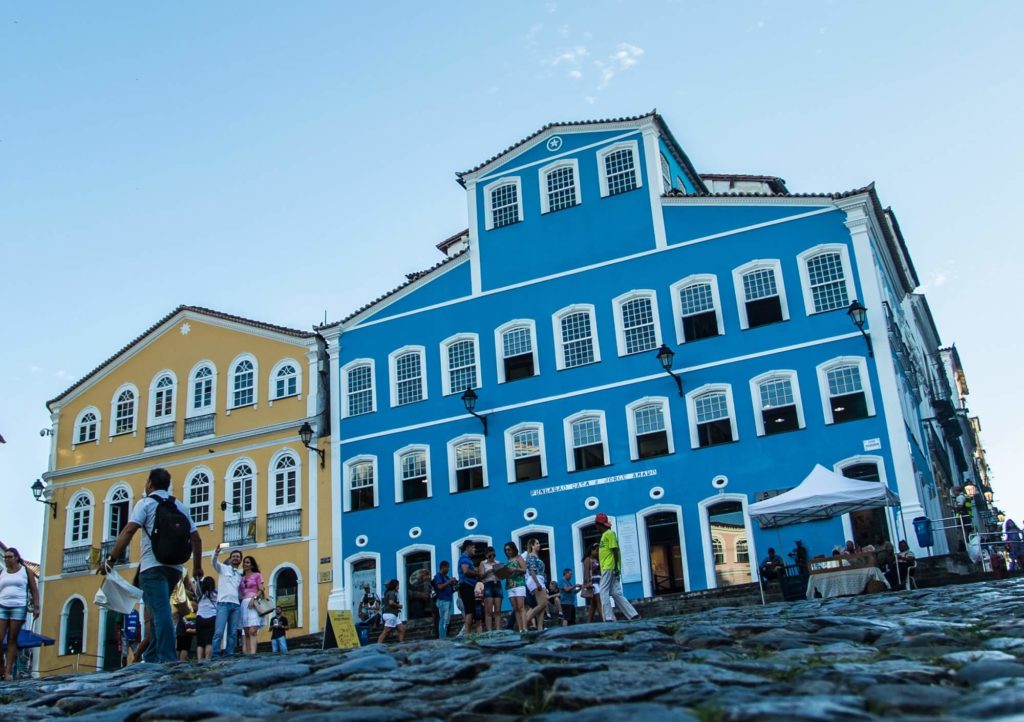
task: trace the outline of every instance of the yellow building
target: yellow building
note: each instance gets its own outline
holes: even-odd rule
[[[150,469],[163,466],[172,474],[172,493],[188,507],[204,541],[204,569],[212,573],[209,557],[218,544],[224,540],[256,558],[269,591],[286,609],[293,637],[318,632],[330,589],[331,485],[324,458],[328,398],[324,340],[313,332],[285,328],[196,307],[180,306],[49,403],[54,434],[44,496],[53,506],[46,519],[42,564],[42,633],[58,641],[40,654],[38,667],[41,674],[117,667],[120,661],[116,649],[117,618],[92,604],[101,578],[94,573],[96,559],[106,555],[142,493]],[[119,572],[130,580],[137,571],[140,532],[120,565]],[[297,431],[306,421],[315,429],[310,451],[305,448]]]

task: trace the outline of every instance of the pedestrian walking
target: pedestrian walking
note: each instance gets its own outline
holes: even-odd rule
[[[473,630],[475,602],[475,587],[477,580],[476,566],[472,558],[475,552],[475,543],[471,540],[466,540],[462,546],[462,553],[458,561],[457,575],[459,581],[458,594],[463,607],[464,623],[463,634],[470,634]]]
[[[526,582],[527,591],[533,594],[537,604],[526,615],[526,627],[533,621],[538,631],[543,631],[548,602],[547,584],[545,575],[546,571],[544,561],[539,557],[540,541],[534,537],[527,540],[525,560],[527,569]]]
[[[282,606],[275,606],[274,616],[271,617],[270,622],[272,652],[276,654],[283,654],[288,652],[287,648],[286,633],[289,627],[288,619],[284,616]]]
[[[263,620],[255,606],[255,598],[264,596],[264,583],[256,560],[251,556],[244,556],[242,563],[243,574],[239,592],[241,599],[240,603],[243,634],[243,653],[247,655],[255,655],[257,650],[257,637],[259,630],[263,625]]]
[[[400,616],[403,606],[399,601],[399,583],[398,579],[392,579],[386,585],[383,600],[383,629],[377,641],[380,645],[385,642],[392,629],[398,629],[399,642],[404,641],[405,631],[405,625]]]
[[[496,570],[503,566],[495,558],[496,553],[494,547],[488,546],[485,551],[485,556],[478,568],[478,576],[484,584],[483,595],[483,616],[485,629],[490,632],[501,629],[500,613],[503,596],[501,584],[496,575]]]
[[[581,594],[587,603],[587,623],[593,623],[596,616],[598,621],[603,621],[603,613],[601,601],[600,586],[601,575],[599,559],[599,544],[595,543],[588,548],[585,556],[582,561],[583,569],[583,582]]]
[[[212,644],[214,656],[231,656],[237,652],[237,632],[240,621],[240,600],[239,593],[242,577],[241,566],[243,557],[242,552],[236,549],[230,552],[227,564],[222,563],[215,554],[213,558],[213,564],[219,576],[217,584],[216,601],[217,606],[215,628]],[[221,545],[218,553],[222,554],[227,546],[227,543]]]
[[[143,654],[146,662],[171,662],[175,660],[175,631],[170,602],[171,593],[182,576],[182,565],[192,557],[194,578],[203,576],[202,563],[202,541],[185,507],[168,493],[172,478],[165,468],[155,468],[149,474],[145,487],[146,496],[136,503],[123,529],[115,541],[107,558],[100,565],[98,573],[106,575],[121,556],[138,530],[142,529],[139,579],[147,612],[152,613],[153,625],[147,629],[152,632],[153,641]]]
[[[439,571],[432,580],[432,585],[437,597],[436,603],[438,612],[437,634],[439,639],[446,639],[448,634],[448,624],[450,620],[453,597],[453,587],[458,583],[458,579],[449,576],[449,563],[446,559],[439,564]]]
[[[619,544],[616,533],[612,529],[606,513],[598,513],[595,519],[596,524],[605,529],[599,543],[599,561],[601,573],[601,590],[603,617],[605,621],[615,621],[615,614],[612,603],[622,611],[629,620],[637,619],[640,615],[624,596],[621,581],[621,560]]]
[[[559,595],[564,622],[563,626],[576,625],[576,593],[581,590],[582,586],[573,582],[571,568],[564,568],[562,575],[562,579],[559,585]]]
[[[523,558],[519,553],[517,546],[514,542],[509,541],[503,546],[507,559],[506,566],[512,574],[506,579],[506,587],[514,615],[516,630],[520,632],[526,632],[526,612],[525,605],[526,589],[525,582],[526,564]]]
[[[18,649],[17,641],[19,633],[28,615],[28,602],[31,595],[32,607],[38,614],[39,606],[39,593],[35,578],[29,572],[16,548],[10,547],[3,552],[4,567],[0,571],[0,642],[6,641],[6,655],[0,663],[0,680],[13,679],[15,675]]]
[[[199,661],[207,660],[212,657],[214,636],[217,618],[217,585],[212,576],[206,576],[196,586],[197,605],[196,622],[196,656]]]

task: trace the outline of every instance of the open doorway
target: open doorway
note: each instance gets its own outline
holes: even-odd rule
[[[711,550],[716,588],[750,583],[753,579],[748,546],[748,531],[741,501],[735,500],[724,500],[706,506],[707,521],[711,538]]]
[[[685,584],[683,568],[683,559],[677,513],[670,511],[648,514],[644,519],[648,545],[651,592],[653,596],[677,593],[685,591]]]

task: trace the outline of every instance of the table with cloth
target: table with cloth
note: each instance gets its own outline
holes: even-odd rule
[[[809,580],[806,595],[807,600],[814,599],[816,591],[824,598],[861,594],[869,581],[875,580],[883,583],[886,588],[891,588],[884,575],[877,567],[852,567],[822,573],[812,574]]]

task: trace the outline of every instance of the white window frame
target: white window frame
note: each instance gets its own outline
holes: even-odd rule
[[[808,316],[840,310],[840,308],[818,311],[815,308],[808,267],[808,261],[818,255],[825,253],[839,253],[844,275],[844,280],[848,301],[851,302],[857,298],[848,248],[845,244],[820,244],[804,251],[797,256],[799,274],[806,315]]]
[[[296,619],[294,625],[290,625],[289,629],[300,629],[304,627],[303,617],[304,603],[304,581],[301,570],[298,566],[290,562],[282,562],[275,567],[268,577],[267,593],[270,598],[277,600],[277,576],[284,570],[291,570],[294,574],[296,578]]]
[[[555,312],[552,316],[553,337],[555,341],[556,370],[566,370],[564,350],[564,340],[562,336],[561,322],[564,317],[575,313],[586,313],[590,315],[591,333],[591,341],[594,359],[592,362],[568,368],[579,368],[593,364],[600,363],[601,357],[595,306],[591,304],[575,304],[563,308]]]
[[[617,353],[619,357],[649,353],[655,353],[662,343],[661,325],[656,291],[647,289],[632,290],[617,297],[612,300],[612,305],[616,334]],[[647,297],[651,306],[655,340],[654,347],[643,351],[628,352],[627,348],[624,324],[623,307],[627,302]]]
[[[643,179],[640,166],[641,162],[638,142],[634,140],[620,142],[598,151],[596,155],[601,198],[609,197],[609,185],[605,167],[605,157],[617,151],[627,149],[632,150],[633,155],[634,171],[636,186],[635,190],[643,187]]]
[[[799,429],[804,429],[806,425],[797,371],[787,369],[785,370],[774,370],[765,372],[750,379],[749,383],[756,430],[756,435],[760,437],[766,435],[761,404],[760,385],[765,382],[777,378],[787,378],[791,385],[796,410]]]
[[[112,396],[111,405],[111,411],[109,431],[109,438],[130,434],[135,437],[138,427],[138,421],[140,398],[138,390],[134,384],[126,383],[117,388]],[[131,427],[124,431],[117,431],[117,413],[118,397],[126,390],[131,391],[134,397]]]
[[[373,508],[379,507],[379,499],[380,479],[378,459],[376,455],[360,455],[346,460],[343,465],[343,508],[344,512],[348,512],[352,511],[351,499],[352,485],[352,470],[354,466],[364,463],[371,463],[373,470]]]
[[[269,404],[272,405],[274,400],[289,398],[296,398],[300,401],[303,397],[303,385],[302,366],[294,358],[284,358],[277,362],[271,370],[269,377],[268,394]],[[296,393],[282,396],[277,396],[277,375],[285,365],[290,365],[295,369]]]
[[[212,361],[203,360],[193,366],[189,374],[188,379],[186,410],[186,418],[209,415],[216,412],[217,384],[218,373],[216,365]],[[209,368],[211,372],[210,380],[211,386],[210,402],[209,406],[198,407],[194,406],[194,394],[197,375],[203,368]]]
[[[426,498],[432,498],[433,497],[430,449],[429,445],[423,444],[410,444],[397,450],[393,454],[395,503],[404,503],[403,492],[403,481],[401,464],[401,460],[403,456],[413,452],[423,452],[425,456],[426,471],[427,477],[426,481],[427,491]]]
[[[195,521],[192,515],[191,492],[194,485],[195,479],[200,473],[207,477],[209,486],[209,498],[207,504],[207,522],[199,522],[213,528],[214,520],[215,478],[211,469],[204,465],[191,468],[186,477],[183,485],[181,502],[189,512],[190,517]]]
[[[829,360],[816,366],[816,371],[825,425],[830,425],[835,423],[832,413],[830,391],[827,376],[828,372],[840,366],[851,365],[858,365],[868,416],[873,418],[876,413],[866,357],[860,356],[841,356]]]
[[[240,457],[231,462],[225,475],[225,500],[229,506],[225,513],[225,523],[241,520],[251,520],[258,517],[258,490],[259,486],[258,467],[250,457]],[[243,464],[248,465],[252,473],[252,508],[248,513],[243,509],[237,514],[230,508],[233,501],[232,487],[235,471]],[[244,499],[244,494],[239,496]]]
[[[169,369],[164,369],[156,374],[151,381],[149,389],[149,400],[147,414],[147,426],[175,422],[178,402],[178,384],[176,375]],[[159,417],[156,416],[157,404],[158,383],[163,379],[169,377],[171,381],[170,389],[171,397],[171,408],[170,412]]]
[[[693,274],[682,279],[671,285],[670,290],[674,321],[677,343],[681,345],[687,342],[684,331],[682,316],[683,311],[680,294],[683,289],[691,285],[706,283],[710,285],[718,329],[718,336],[725,335],[725,328],[721,301],[716,274]]]
[[[606,418],[604,410],[584,410],[563,418],[563,428],[565,447],[567,471],[572,472],[576,471],[575,464],[572,428],[574,423],[590,417],[598,418],[601,431],[604,461],[604,466],[610,465],[610,442],[607,430]]]
[[[406,406],[428,400],[427,387],[427,369],[425,347],[418,345],[407,345],[393,351],[388,355],[390,392],[390,407]],[[396,360],[407,353],[418,353],[420,357],[421,373],[420,379],[421,387],[421,397],[418,401],[402,404],[398,404],[398,386]]]
[[[133,491],[127,483],[119,482],[109,489],[104,500],[104,512],[103,527],[101,535],[101,541],[111,541],[117,537],[109,535],[109,530],[114,501],[113,497],[119,491],[123,491],[127,492],[128,501],[127,512],[125,523],[127,522],[132,510],[133,504]]]
[[[239,355],[232,360],[228,367],[228,373],[226,407],[228,415],[233,409],[250,407],[258,409],[259,369],[259,365],[255,356],[250,353],[244,353]],[[238,406],[234,405],[234,389],[237,365],[246,360],[251,361],[253,368],[252,403]]]
[[[473,385],[474,389],[481,387],[481,360],[479,338],[478,333],[458,333],[443,340],[439,345],[441,366],[442,393],[444,396],[464,393],[465,389],[455,389],[451,388],[449,353],[449,348],[453,345],[463,342],[469,342],[473,343],[475,363],[474,374],[475,380]]]
[[[725,392],[727,407],[732,432],[733,442],[739,441],[738,424],[731,384],[723,383],[710,383],[697,388],[687,393],[685,397],[691,445],[691,449],[700,449],[696,414],[695,401],[697,397],[710,392]]]
[[[482,434],[466,434],[447,441],[447,455],[449,478],[449,494],[458,494],[456,459],[455,447],[468,442],[475,442],[480,445],[482,470],[483,488],[489,487],[486,439]]]
[[[563,159],[544,166],[538,172],[541,213],[546,214],[552,212],[550,208],[550,201],[547,187],[548,183],[548,176],[554,171],[564,168],[571,168],[573,172],[575,207],[581,205],[582,199],[578,159]],[[558,210],[566,210],[568,208]]]
[[[547,477],[548,473],[546,457],[546,448],[544,432],[544,424],[540,422],[524,422],[508,428],[504,432],[505,454],[507,480],[508,484],[527,483],[516,481],[514,447],[514,435],[529,430],[535,430],[538,435],[538,443],[540,455],[541,478]]]
[[[102,419],[101,414],[98,408],[94,406],[87,406],[81,410],[76,418],[73,430],[71,448],[74,449],[80,445],[94,443],[99,445],[102,428]],[[80,432],[84,424],[83,419],[89,413],[95,414],[95,422],[94,438],[90,440],[80,441]]]
[[[347,363],[340,369],[342,391],[341,418],[348,418],[356,416],[363,416],[377,411],[375,361],[371,358],[360,358]],[[371,407],[369,412],[354,415],[349,413],[349,373],[360,366],[368,366],[370,371],[370,393]]]
[[[89,603],[79,594],[75,593],[70,595],[66,600],[62,609],[60,623],[60,629],[57,652],[57,656],[67,656],[65,651],[67,642],[68,623],[71,603],[76,600],[82,603],[84,609],[83,613],[82,646],[81,653],[87,653],[89,621]]]
[[[777,259],[757,259],[733,269],[732,274],[737,307],[741,329],[746,330],[750,328],[747,313],[743,277],[754,270],[771,269],[774,274],[781,310],[782,321],[788,321],[790,318],[787,295],[781,268],[781,261]]]
[[[646,396],[630,403],[625,406],[631,460],[636,461],[640,460],[638,449],[635,415],[636,409],[649,405],[656,404],[660,405],[665,424],[665,430],[667,437],[668,454],[674,454],[675,450],[669,399],[663,396]]]
[[[485,211],[485,230],[490,231],[495,229],[494,222],[494,211],[492,203],[491,192],[501,186],[511,184],[515,186],[517,195],[518,215],[518,223],[524,220],[523,204],[524,206],[524,199],[522,191],[522,182],[520,176],[509,176],[497,179],[483,187],[482,191],[483,195],[483,203]],[[515,224],[506,224],[506,226]]]
[[[91,545],[92,540],[95,529],[95,515],[96,507],[94,498],[91,492],[87,490],[81,490],[71,497],[66,508],[65,533],[65,548],[77,548]],[[88,518],[88,533],[76,541],[72,541],[72,532],[75,512],[78,501],[83,498],[87,500],[88,504],[81,507]]]
[[[504,351],[503,334],[518,327],[526,326],[529,330],[534,368],[533,377],[540,374],[539,358],[535,320],[530,319],[514,319],[503,324],[494,330],[497,376],[498,383],[506,383],[504,360]]]
[[[280,450],[273,455],[269,463],[267,480],[268,488],[268,513],[291,510],[300,509],[302,497],[302,455],[289,447]],[[277,464],[286,457],[291,457],[295,463],[294,467],[295,475],[295,502],[278,505],[276,500]]]

